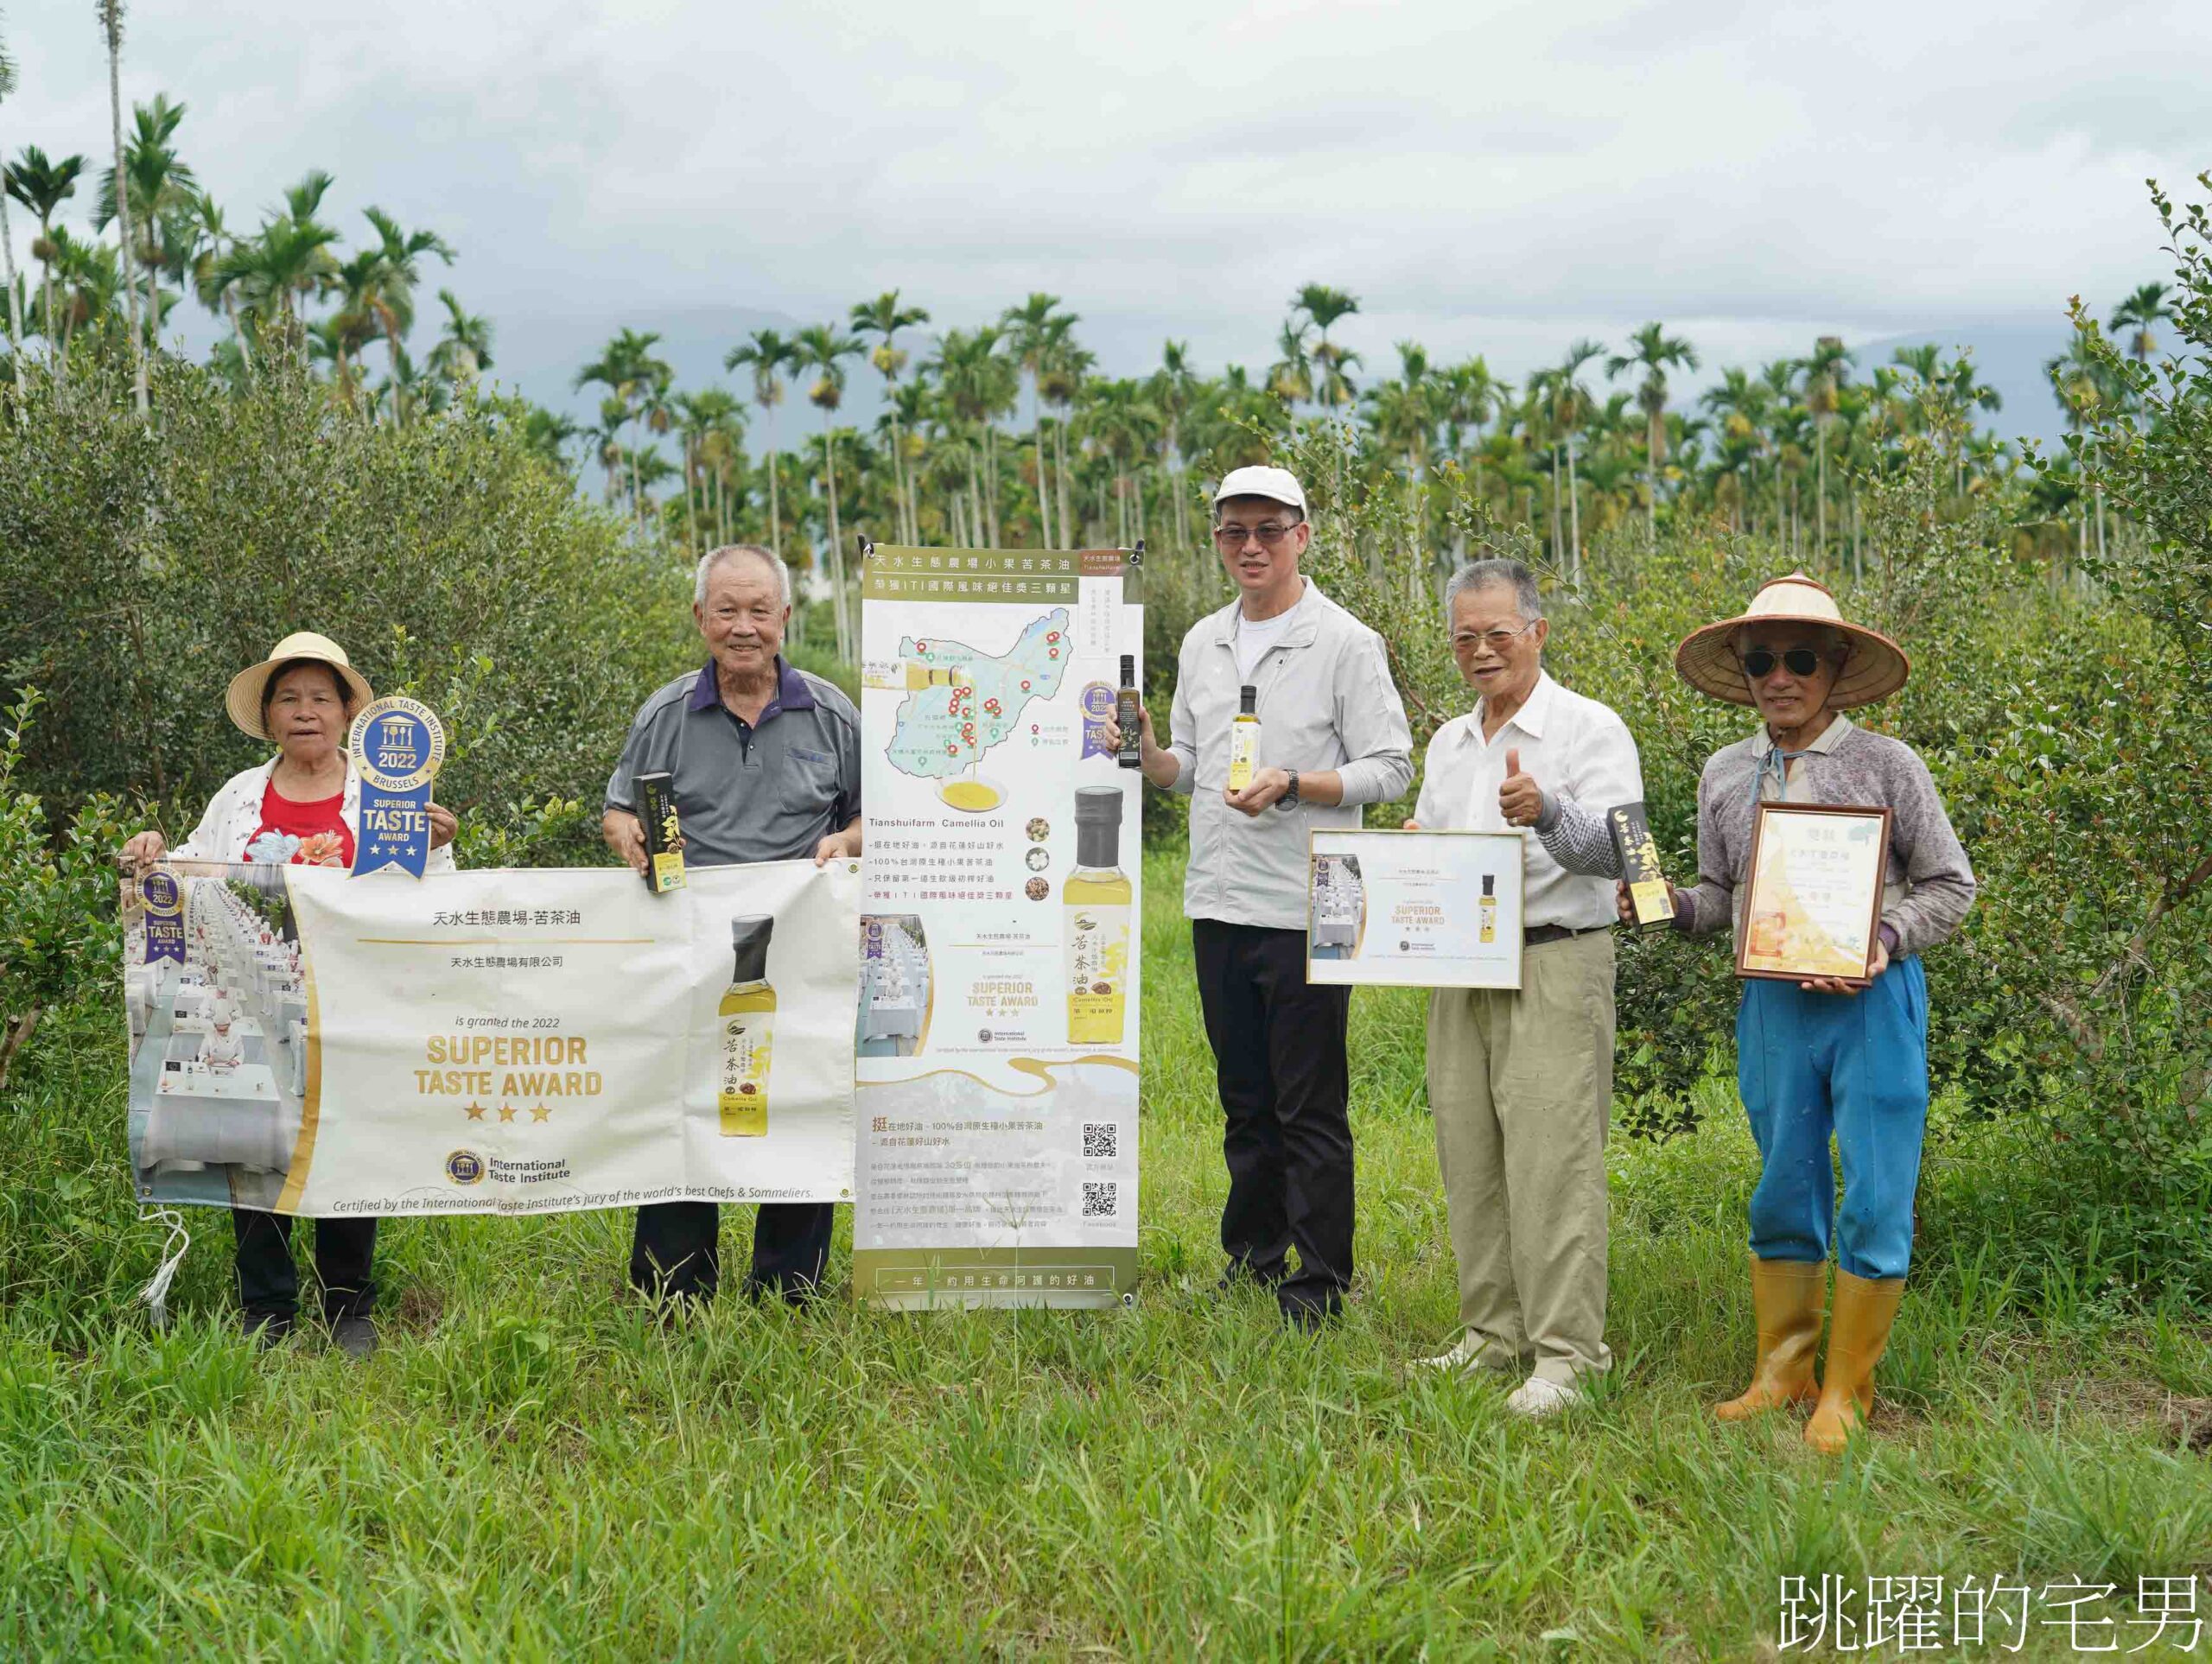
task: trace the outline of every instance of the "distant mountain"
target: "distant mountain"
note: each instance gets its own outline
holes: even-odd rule
[[[2055,444],[2065,433],[2064,422],[2043,366],[2067,349],[2069,327],[2062,314],[2047,321],[1972,321],[1850,343],[1855,354],[1854,379],[1865,379],[1874,366],[1891,362],[1895,349],[1933,343],[1950,356],[1961,348],[1971,349],[1981,381],[1996,389],[2003,402],[2000,410],[1977,413],[1977,422],[2009,437],[2029,437]]]

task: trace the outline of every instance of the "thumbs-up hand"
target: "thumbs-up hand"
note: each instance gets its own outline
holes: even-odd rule
[[[1506,777],[1500,789],[1499,801],[1502,816],[1509,825],[1529,826],[1536,822],[1543,806],[1543,792],[1535,779],[1522,772],[1518,747],[1509,748],[1506,758]]]

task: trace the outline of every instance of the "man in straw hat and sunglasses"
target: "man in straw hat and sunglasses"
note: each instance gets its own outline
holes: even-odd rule
[[[1830,591],[1800,572],[1764,586],[1745,613],[1694,631],[1676,650],[1676,669],[1700,692],[1758,710],[1761,727],[1707,760],[1699,789],[1699,883],[1673,894],[1675,928],[1697,936],[1745,926],[1740,916],[1757,807],[1761,801],[1889,809],[1892,826],[1871,981],[1745,980],[1737,1025],[1739,1089],[1763,1162],[1749,1219],[1758,1358],[1748,1388],[1715,1408],[1724,1420],[1816,1398],[1804,1438],[1823,1453],[1839,1452],[1872,1405],[1872,1373],[1886,1346],[1907,1271],[1927,1103],[1927,988],[1918,955],[1955,931],[1974,899],[1975,880],[1924,762],[1904,742],[1858,727],[1840,713],[1882,700],[1904,685],[1910,667],[1904,651],[1878,632],[1845,621]],[[1815,1381],[1832,1234],[1838,1251],[1834,1307],[1824,1381]],[[1842,1216],[1835,1218],[1830,1135],[1842,1160]],[[1618,902],[1624,919],[1631,918],[1624,885]]]

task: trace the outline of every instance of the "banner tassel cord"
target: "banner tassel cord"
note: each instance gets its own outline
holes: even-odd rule
[[[165,1331],[168,1325],[167,1295],[188,1248],[191,1238],[181,1214],[174,1209],[141,1210],[140,1223],[159,1222],[166,1224],[168,1232],[164,1257],[149,1282],[137,1297],[147,1305],[152,1326],[157,1331]]]

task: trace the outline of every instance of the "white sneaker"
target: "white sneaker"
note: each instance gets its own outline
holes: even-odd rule
[[[1507,1399],[1507,1409],[1523,1419],[1538,1419],[1551,1416],[1587,1400],[1580,1385],[1559,1383],[1546,1378],[1531,1376]]]
[[[1503,1349],[1479,1334],[1470,1331],[1443,1355],[1414,1360],[1414,1369],[1466,1375],[1478,1371],[1497,1372],[1517,1372],[1518,1365]]]

